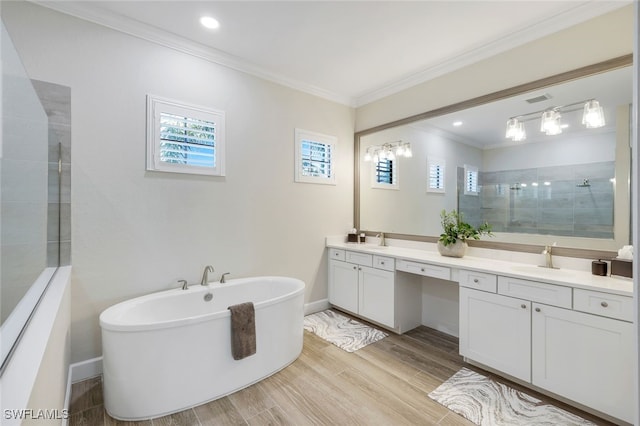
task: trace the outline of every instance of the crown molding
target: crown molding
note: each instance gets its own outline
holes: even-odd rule
[[[592,1],[580,4],[570,9],[555,15],[542,22],[534,24],[504,36],[499,39],[450,58],[431,67],[389,83],[379,88],[355,97],[354,107],[360,107],[386,97],[480,61],[515,48],[543,37],[631,4],[632,0],[621,0],[617,1]]]
[[[418,72],[388,83],[380,87],[357,96],[348,96],[320,88],[267,70],[249,61],[130,18],[100,8],[88,1],[61,1],[27,0],[37,5],[87,21],[229,68],[299,91],[354,108],[360,107],[451,72],[532,41],[632,3],[632,0],[603,1],[591,1],[577,5],[569,10],[555,15],[544,21],[505,35],[501,39],[491,42],[445,60],[438,64]]]
[[[192,56],[284,86],[334,102],[353,107],[355,103],[354,98],[336,93],[268,71],[263,68],[243,59],[214,48],[198,43],[175,34],[124,16],[97,7],[89,1],[85,2],[57,1],[29,0],[31,3],[68,15],[112,29]]]

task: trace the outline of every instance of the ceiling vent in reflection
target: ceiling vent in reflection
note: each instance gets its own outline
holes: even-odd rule
[[[553,97],[549,94],[545,93],[543,94],[532,98],[526,99],[526,101],[527,103],[532,104],[540,102],[551,99]]]

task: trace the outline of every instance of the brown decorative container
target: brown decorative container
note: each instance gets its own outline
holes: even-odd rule
[[[633,260],[617,259],[611,259],[611,275],[614,275],[623,277],[632,278],[633,276]]]

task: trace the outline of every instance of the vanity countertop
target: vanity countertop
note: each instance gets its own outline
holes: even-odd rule
[[[542,281],[554,284],[633,297],[633,281],[629,278],[592,275],[590,271],[567,269],[550,269],[531,264],[500,260],[482,257],[466,256],[462,258],[456,258],[442,256],[436,251],[390,246],[382,246],[366,243],[361,244],[355,243],[328,241],[326,247],[342,249],[407,260],[460,269],[471,270],[524,279]]]

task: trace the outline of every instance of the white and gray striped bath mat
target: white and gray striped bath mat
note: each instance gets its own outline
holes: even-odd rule
[[[430,398],[479,426],[524,425],[553,426],[557,425],[570,426],[595,426],[595,424],[560,408],[545,403],[525,393],[511,388],[505,385],[466,368],[462,369],[429,394]]]
[[[327,310],[306,316],[304,317],[304,329],[315,334],[331,343],[348,352],[353,352],[365,346],[380,340],[388,336],[388,334],[335,312],[331,310]]]

